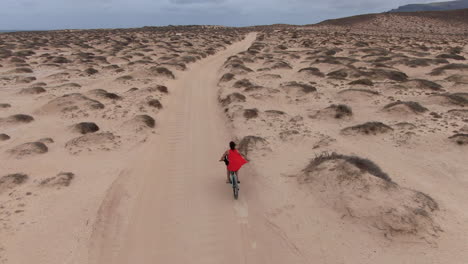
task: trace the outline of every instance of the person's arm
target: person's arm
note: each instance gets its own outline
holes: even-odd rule
[[[223,161],[228,154],[228,151],[225,151],[221,157],[219,161]]]

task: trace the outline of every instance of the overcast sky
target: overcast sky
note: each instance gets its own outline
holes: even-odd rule
[[[197,24],[202,24],[236,26],[260,25],[277,23],[300,24],[309,24],[318,22],[326,19],[367,13],[384,12],[403,4],[434,2],[430,0],[0,0],[0,30],[33,29],[99,28],[133,27],[166,25]]]

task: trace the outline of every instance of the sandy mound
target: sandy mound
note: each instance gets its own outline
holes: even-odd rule
[[[380,93],[376,91],[365,89],[346,89],[338,92],[338,94],[343,100],[347,101],[351,101],[368,100],[373,97],[380,95]]]
[[[320,69],[313,67],[309,67],[301,69],[297,72],[302,73],[304,73],[308,75],[320,77],[325,77],[325,74],[320,71]]]
[[[373,80],[367,79],[359,79],[354,81],[353,81],[348,84],[353,85],[359,85],[368,86],[372,86],[374,85],[372,81]]]
[[[70,172],[62,172],[57,175],[57,176],[45,179],[40,182],[40,186],[47,187],[54,187],[58,188],[62,187],[66,187],[70,185],[75,176],[75,174]]]
[[[54,99],[50,101],[39,109],[39,112],[43,114],[60,114],[60,113],[64,114],[74,112],[82,112],[86,113],[86,110],[94,110],[103,109],[104,105],[98,101],[89,98],[79,93],[73,93],[71,94],[67,94],[63,96]]]
[[[48,152],[48,148],[44,143],[40,142],[28,142],[30,143],[25,143],[17,146],[12,149],[8,150],[7,153],[18,159],[21,158],[26,157],[33,156],[46,153]]]
[[[448,138],[452,141],[459,145],[468,145],[468,134],[456,134]]]
[[[386,105],[383,109],[385,111],[391,113],[403,114],[403,115],[407,114],[411,114],[415,113],[419,114],[428,111],[428,109],[424,107],[417,102],[409,101],[398,101]]]
[[[445,80],[459,84],[468,84],[468,77],[467,75],[455,74],[456,75],[452,75],[446,78]]]
[[[456,105],[461,106],[468,106],[468,93],[448,93],[446,94],[441,94],[433,95],[432,98],[435,99],[441,103],[444,104]]]
[[[219,99],[220,103],[224,106],[226,106],[232,103],[236,103],[244,102],[246,101],[246,97],[243,94],[235,92],[228,95],[224,98],[223,99]]]
[[[439,84],[432,81],[421,79],[412,79],[414,80],[410,80],[404,83],[404,87],[411,88],[424,89],[438,91],[438,90],[442,90],[442,86]]]
[[[72,126],[72,130],[81,134],[85,134],[92,133],[99,131],[99,128],[95,123],[91,122],[82,122]]]
[[[158,77],[163,77],[171,79],[175,79],[175,77],[173,73],[168,69],[164,67],[162,67],[154,66],[149,69],[150,74],[153,76]]]
[[[224,74],[221,78],[219,82],[221,83],[226,82],[228,82],[234,79],[235,75],[231,73],[228,73]]]
[[[452,115],[457,116],[464,118],[467,118],[468,120],[468,109],[451,109],[453,110],[449,110],[448,113]]]
[[[163,107],[161,103],[158,99],[152,99],[147,102],[148,105],[157,109],[162,109]]]
[[[308,84],[292,81],[294,82],[289,82],[281,84],[282,87],[288,92],[299,91],[299,93],[304,94],[313,93],[311,92],[315,92],[318,90],[313,86]]]
[[[343,104],[339,104],[337,105],[333,104],[328,107],[324,109],[320,110],[315,114],[310,116],[311,118],[330,119],[328,118],[339,119],[349,119],[353,114],[351,107],[348,106]]]
[[[253,155],[261,153],[267,151],[271,151],[271,149],[269,148],[267,140],[261,137],[255,136],[246,136],[239,142],[238,147],[239,152],[243,154],[245,157],[249,157],[249,158]]]
[[[132,131],[141,131],[147,129],[155,128],[156,124],[156,121],[151,116],[145,115],[138,115],[136,116],[130,120],[126,121],[122,126],[123,128],[128,129]]]
[[[26,95],[33,94],[39,94],[44,93],[47,91],[42,87],[30,87],[32,88],[27,88],[21,89],[20,94],[28,94]]]
[[[0,126],[3,125],[7,125],[26,124],[34,121],[34,118],[31,116],[23,114],[15,114],[17,115],[13,115],[6,118],[0,118]]]
[[[16,173],[18,174],[11,174],[4,176],[0,178],[0,195],[7,191],[12,189],[19,185],[20,185],[24,183],[28,180],[28,176],[25,174]]]
[[[342,129],[342,134],[347,135],[359,134],[366,135],[373,135],[384,134],[393,131],[391,127],[380,122],[368,122],[366,123]]]
[[[299,181],[313,189],[312,193],[320,197],[323,202],[338,212],[356,223],[365,225],[382,233],[388,238],[396,238],[400,236],[407,236],[426,239],[436,238],[441,230],[434,219],[435,214],[439,207],[437,203],[429,196],[423,193],[402,187],[392,181],[389,176],[385,173],[375,164],[369,160],[353,156],[340,155],[334,153],[330,155],[324,154],[315,158],[304,170]]]
[[[119,147],[120,143],[119,138],[121,137],[116,136],[112,133],[108,132],[101,133],[96,133],[88,134],[73,139],[69,141],[65,144],[65,148],[72,154],[77,154],[81,152],[91,152],[97,150],[108,151]]]
[[[114,93],[110,93],[103,89],[93,89],[95,90],[91,90],[86,94],[88,94],[91,96],[92,96],[104,99],[115,100],[121,100],[122,98],[122,97]]]

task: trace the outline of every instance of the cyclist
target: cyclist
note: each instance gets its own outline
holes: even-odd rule
[[[220,161],[224,161],[227,166],[227,179],[226,183],[231,183],[230,176],[230,172],[236,172],[237,174],[238,179],[238,183],[240,183],[239,178],[239,172],[238,172],[241,167],[248,162],[241,154],[237,151],[235,142],[230,141],[229,145],[230,149],[224,152],[220,159]]]

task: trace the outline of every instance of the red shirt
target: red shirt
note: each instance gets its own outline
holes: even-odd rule
[[[237,172],[243,165],[247,163],[247,162],[237,150],[229,150],[228,158],[229,164],[228,163],[227,169],[230,171]]]

